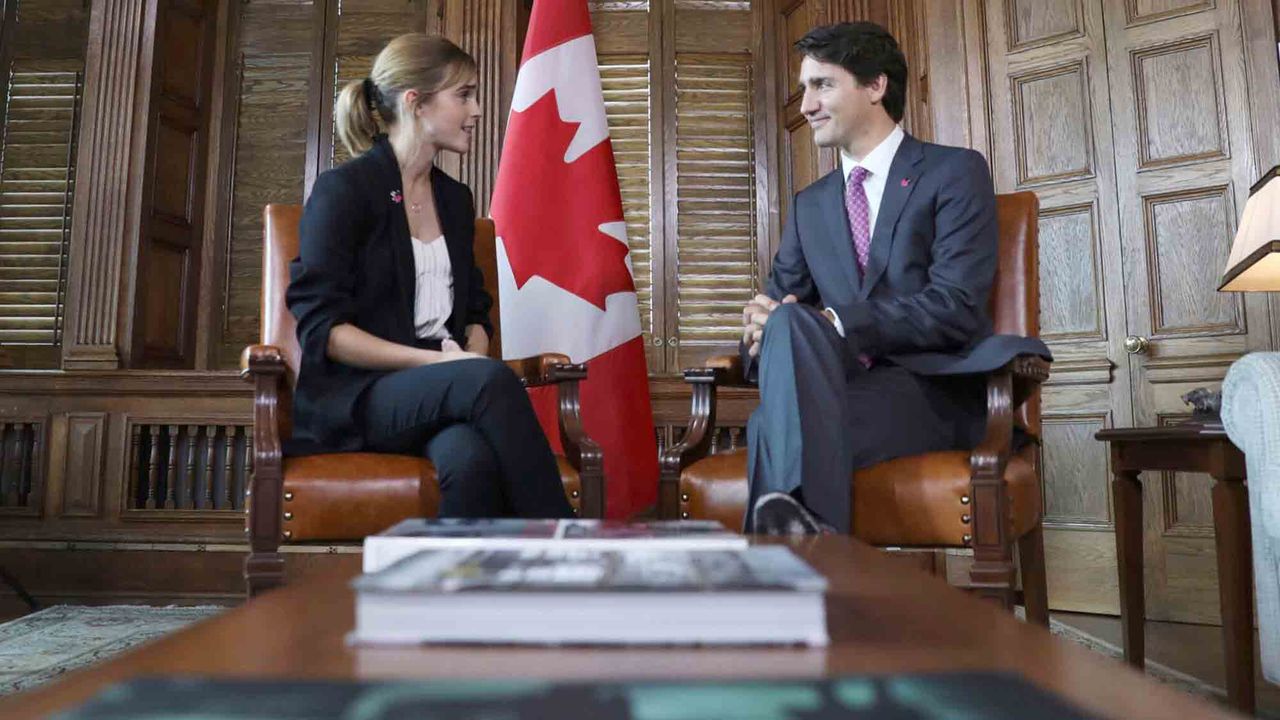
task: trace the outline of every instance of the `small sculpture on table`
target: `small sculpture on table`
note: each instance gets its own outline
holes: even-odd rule
[[[1182,400],[1192,407],[1192,415],[1184,424],[1201,426],[1207,429],[1222,430],[1223,426],[1221,418],[1221,407],[1222,395],[1221,390],[1212,390],[1208,388],[1201,387],[1192,390],[1181,396]]]

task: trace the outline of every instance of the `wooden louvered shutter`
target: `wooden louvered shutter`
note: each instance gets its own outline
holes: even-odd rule
[[[0,345],[7,360],[19,367],[57,367],[59,360],[67,276],[79,122],[88,13],[79,0],[15,0],[7,5],[0,41],[0,167]]]
[[[735,352],[741,331],[741,310],[757,288],[757,223],[754,121],[750,3],[726,0],[716,2],[675,0],[674,96],[674,142],[675,188],[668,188],[675,201],[675,257],[668,259],[668,275],[676,279],[675,287],[668,290],[669,314],[676,342],[668,351],[668,371],[698,364],[709,355]]]
[[[264,0],[250,0],[242,5],[238,46],[238,86],[229,122],[235,122],[233,175],[227,252],[224,272],[224,311],[216,362],[217,367],[236,367],[243,347],[259,342],[262,282],[263,208],[268,203],[300,203],[306,174],[309,131],[316,121],[310,105],[316,24],[322,21],[323,8],[308,0],[284,5]]]
[[[335,102],[342,88],[350,81],[365,78],[370,74],[376,56],[390,40],[404,33],[425,30],[427,23],[427,0],[343,0],[337,4],[336,37],[330,37],[334,53],[332,96]],[[331,162],[328,167],[339,165],[350,157],[335,134],[336,123],[331,123],[324,136],[329,139],[331,152],[326,155]]]
[[[678,355],[681,366],[696,363],[708,354],[734,350],[741,332],[741,309],[754,294],[756,270],[756,222],[754,157],[751,115],[751,69],[749,56],[690,54],[676,57],[677,248],[677,319]]]
[[[38,61],[16,61],[9,72],[9,93],[0,158],[0,342],[7,346],[24,345],[54,347],[60,345],[74,179],[76,127],[83,73],[68,63],[42,63]]]
[[[655,15],[647,2],[616,6],[600,3],[592,5],[592,20],[603,94],[619,181],[627,230],[631,264],[638,297],[641,326],[649,370],[660,373],[664,368],[664,346],[659,344],[666,335],[664,305],[663,205],[661,201],[662,163],[662,123],[657,114],[662,106],[661,68],[654,65],[661,62],[661,50],[653,46]]]
[[[654,331],[653,287],[654,283],[650,191],[651,150],[650,135],[650,93],[649,60],[645,55],[611,55],[600,58],[601,81],[622,198],[633,275],[637,291],[642,332],[648,348]]]

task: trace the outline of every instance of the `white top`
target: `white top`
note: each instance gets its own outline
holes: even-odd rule
[[[415,295],[414,312],[415,334],[419,338],[447,339],[450,335],[446,326],[453,307],[453,280],[450,260],[443,234],[433,241],[425,242],[416,238],[412,238],[415,267]]]
[[[895,126],[889,135],[859,162],[841,150],[840,152],[842,172],[847,184],[850,174],[854,168],[860,166],[869,172],[862,184],[867,198],[869,211],[869,228],[874,236],[875,226],[889,171],[893,160],[905,135],[900,126]]]
[[[889,135],[860,161],[840,150],[841,166],[846,185],[854,168],[860,166],[867,170],[868,174],[862,184],[868,203],[868,218],[869,228],[874,238],[875,226],[889,171],[893,160],[905,135],[900,125],[896,125]],[[841,319],[833,311],[835,328],[842,338],[846,335]]]

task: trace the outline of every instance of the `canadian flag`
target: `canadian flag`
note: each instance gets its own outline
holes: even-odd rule
[[[610,141],[587,0],[539,0],[533,6],[491,206],[496,228],[503,353],[509,359],[556,351],[588,366],[588,378],[580,388],[584,430],[602,447],[606,478],[606,515],[625,519],[656,500],[658,467],[643,341],[613,150]],[[549,437],[557,439],[554,389],[537,389],[530,393]]]

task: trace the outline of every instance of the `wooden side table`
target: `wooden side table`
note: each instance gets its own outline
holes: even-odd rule
[[[1154,428],[1110,429],[1096,433],[1096,439],[1110,443],[1112,469],[1115,476],[1112,483],[1124,653],[1125,661],[1141,669],[1144,663],[1144,632],[1145,610],[1143,562],[1143,499],[1139,473],[1147,470],[1203,472],[1213,476],[1212,500],[1227,683],[1228,701],[1235,708],[1250,715],[1254,714],[1253,591],[1251,535],[1244,455],[1220,428],[1187,424]]]

